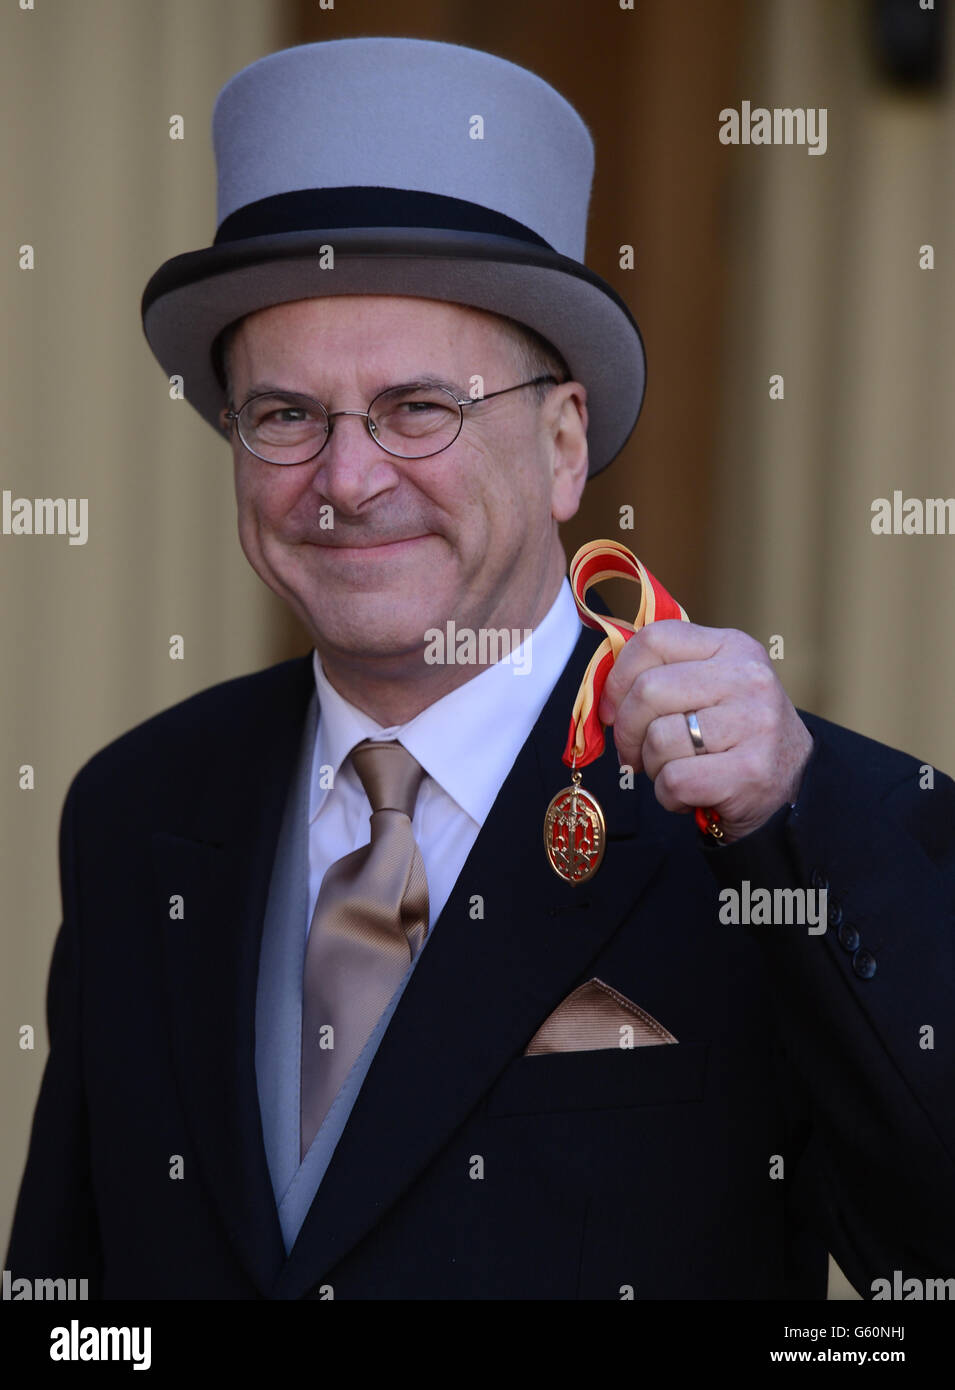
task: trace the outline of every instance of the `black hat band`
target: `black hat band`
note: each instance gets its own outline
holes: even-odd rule
[[[400,227],[475,232],[508,237],[552,250],[550,244],[528,227],[506,215],[460,198],[420,191],[368,186],[346,186],[331,188],[297,190],[260,199],[237,209],[224,219],[215,237],[214,245],[260,236],[272,236],[283,233],[341,228]]]

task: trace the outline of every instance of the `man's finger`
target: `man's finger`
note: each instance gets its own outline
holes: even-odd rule
[[[653,781],[655,798],[665,810],[685,812],[699,806],[709,807],[721,805],[735,788],[738,775],[733,751],[700,757],[677,758],[667,762]]]
[[[666,666],[658,665],[644,668],[623,687],[616,703],[610,698],[602,699],[598,713],[604,724],[612,724],[628,737],[642,739],[645,728],[651,720],[665,715],[681,713],[717,704],[737,689],[733,668],[707,661],[688,661]]]
[[[615,710],[621,699],[636,677],[645,670],[658,666],[708,660],[721,650],[726,634],[725,630],[705,627],[672,619],[652,623],[633,635],[622,648],[607,678],[603,692],[609,710]]]
[[[693,744],[685,712],[657,717],[648,724],[640,749],[640,761],[647,776],[654,780],[666,763],[679,758],[699,756]],[[700,732],[704,742],[704,756],[728,751],[737,746],[747,731],[747,721],[738,708],[732,709],[728,706],[715,706],[696,711]]]

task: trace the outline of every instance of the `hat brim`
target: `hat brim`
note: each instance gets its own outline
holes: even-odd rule
[[[410,295],[461,304],[510,317],[532,327],[559,350],[574,377],[588,389],[589,477],[602,470],[621,451],[636,423],[645,393],[645,354],[639,329],[626,306],[607,283],[579,263],[546,248],[488,234],[402,228],[338,229],[325,232],[294,232],[224,243],[175,257],[160,268],[147,285],[142,302],[143,327],[151,348],[167,375],[181,375],[185,397],[217,431],[224,397],[212,360],[212,344],[226,325],[259,309],[306,298],[355,294]],[[334,268],[321,268],[320,248],[334,247]]]

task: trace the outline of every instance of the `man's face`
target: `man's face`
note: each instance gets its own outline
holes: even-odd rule
[[[464,408],[464,425],[455,442],[439,454],[415,461],[392,457],[374,443],[361,417],[339,416],[319,457],[290,467],[258,460],[233,436],[239,535],[245,554],[260,577],[298,613],[324,658],[391,663],[397,674],[422,658],[426,630],[453,618],[460,627],[533,627],[553,600],[565,565],[556,523],[575,514],[586,473],[585,390],[576,383],[552,388],[543,404],[532,387]],[[236,332],[230,355],[233,403],[238,409],[249,396],[273,387],[314,396],[331,411],[365,409],[381,389],[431,374],[452,384],[463,400],[476,373],[482,377],[485,395],[526,379],[515,344],[493,315],[443,302],[396,296],[346,296],[292,302],[249,315]],[[320,525],[332,506],[333,529]]]

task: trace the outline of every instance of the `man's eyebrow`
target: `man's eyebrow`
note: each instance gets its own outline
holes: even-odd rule
[[[397,381],[382,382],[374,391],[373,395],[398,386],[409,388],[418,387],[440,387],[452,393],[456,399],[462,398],[462,390],[458,384],[437,376],[424,373]],[[313,392],[297,390],[270,382],[256,382],[248,386],[245,399],[258,395],[307,396],[312,399],[321,400],[322,396],[316,396]]]
[[[462,394],[459,384],[436,376],[428,375],[422,375],[403,382],[395,384],[403,385],[433,387],[441,387],[458,397]]]
[[[257,382],[251,384],[247,389],[246,398],[257,395],[272,394],[300,394],[289,390],[289,388],[283,387],[267,382]]]

